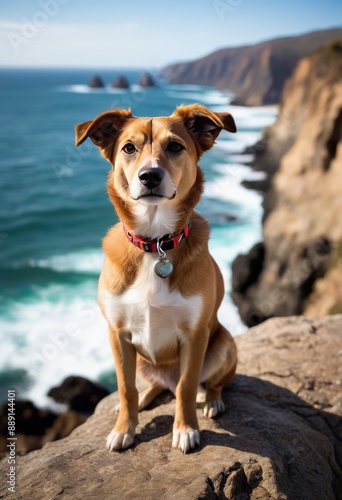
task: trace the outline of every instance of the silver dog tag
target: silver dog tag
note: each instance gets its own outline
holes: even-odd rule
[[[161,239],[158,239],[157,244],[158,257],[159,257],[154,267],[154,271],[158,277],[165,278],[171,274],[173,270],[173,264],[166,258],[166,254],[164,250],[162,248],[162,244]]]
[[[165,278],[171,274],[173,270],[173,264],[167,259],[162,259],[164,260],[160,260],[155,264],[154,269],[154,273],[155,271],[156,275],[162,278]]]

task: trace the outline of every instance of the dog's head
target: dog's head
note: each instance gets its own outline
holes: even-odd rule
[[[128,205],[134,202],[146,205],[157,205],[168,202],[173,204],[180,200],[184,200],[195,183],[198,175],[198,160],[203,153],[212,147],[221,130],[236,132],[234,118],[228,113],[216,113],[198,104],[178,107],[170,117],[140,118],[133,117],[130,110],[114,110],[102,114],[93,120],[76,125],[76,146],[80,145],[89,137],[98,148],[103,156],[112,164],[113,173],[110,179],[117,196]]]

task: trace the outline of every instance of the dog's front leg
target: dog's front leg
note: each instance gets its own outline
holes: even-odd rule
[[[115,426],[107,438],[107,447],[110,451],[122,449],[129,447],[134,441],[135,429],[138,423],[138,392],[135,385],[136,369],[136,351],[134,346],[130,342],[125,331],[121,329],[115,329],[110,327],[109,331],[110,341],[115,363],[120,401],[120,407],[118,417]]]
[[[176,391],[176,408],[175,419],[173,429],[173,435],[172,446],[179,449],[184,453],[200,444],[200,438],[196,410],[196,398],[200,374],[207,345],[208,336],[208,332],[187,330],[184,336],[184,340],[180,346],[180,377]]]

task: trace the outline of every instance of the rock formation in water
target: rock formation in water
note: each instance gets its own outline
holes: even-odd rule
[[[159,404],[140,413],[140,422],[134,446],[126,451],[109,453],[105,447],[105,439],[116,419],[114,407],[118,400],[117,393],[105,398],[97,407],[94,415],[65,439],[48,444],[42,449],[23,457],[17,457],[15,499],[20,500],[34,500],[59,498],[68,499],[187,499],[208,500],[213,499],[288,500],[342,500],[342,393],[341,389],[342,367],[339,354],[342,349],[342,315],[312,320],[295,317],[271,320],[236,338],[239,352],[238,375],[223,393],[227,412],[213,420],[205,419],[198,410],[201,433],[201,446],[186,456],[171,447],[171,433],[176,401],[169,396],[160,397]],[[7,490],[8,462],[5,458],[1,463],[0,486],[3,495]]]
[[[102,80],[99,75],[94,75],[88,83],[88,86],[91,88],[104,88],[104,84]]]
[[[235,94],[234,103],[253,106],[265,104],[279,104],[285,81],[289,78],[299,60],[326,43],[342,35],[342,29],[331,29],[309,33],[304,35],[270,40],[254,45],[222,49],[198,60],[170,65],[163,69],[162,74],[169,83],[211,85],[223,90],[228,90]]]
[[[138,83],[139,86],[144,87],[152,87],[150,88],[156,87],[156,84],[152,76],[148,73],[144,73],[141,77]]]
[[[123,76],[118,76],[111,85],[112,88],[129,89],[130,87],[129,81],[128,81],[127,77]]]
[[[254,248],[246,255],[237,257],[233,265],[233,296],[244,322],[251,326],[273,316],[283,316],[303,313],[312,316],[342,312],[342,40],[331,43],[300,61],[291,79],[286,83],[277,121],[273,126],[266,129],[260,142],[248,151],[257,153],[254,168],[266,171],[270,181],[264,202],[263,243]]]

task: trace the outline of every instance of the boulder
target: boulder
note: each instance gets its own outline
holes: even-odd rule
[[[247,255],[239,255],[234,261],[232,266],[233,286],[233,290],[236,292],[242,293],[254,283],[261,272],[261,268],[264,260],[264,256],[265,252],[263,243],[258,243],[252,247],[252,248]]]
[[[88,83],[88,86],[91,88],[102,88],[105,86],[102,79],[98,75],[94,75]]]
[[[111,85],[111,87],[116,88],[125,89],[129,89],[130,87],[130,85],[128,79],[124,76],[118,76]]]
[[[57,414],[49,410],[43,410],[36,407],[31,401],[25,400],[17,400],[15,405],[16,423],[16,431],[23,434],[43,435],[48,427],[51,427],[57,417]],[[0,409],[0,434],[5,435],[7,432],[7,405],[5,402]]]
[[[109,394],[109,392],[106,388],[83,377],[77,376],[69,376],[64,380],[60,386],[52,388],[48,393],[49,396],[59,403],[67,403],[70,409],[81,413],[88,414],[93,413],[94,410],[99,401]]]
[[[45,443],[63,438],[69,435],[74,429],[85,421],[85,417],[90,415],[94,410],[98,402],[109,394],[108,390],[101,385],[90,381],[82,377],[76,376],[71,376],[66,378],[60,386],[53,388],[47,394],[57,402],[69,405],[69,410],[58,414],[47,409],[41,409],[37,407],[30,401],[17,400],[15,406],[17,447],[16,447],[17,453],[24,454],[42,447]],[[7,430],[7,404],[0,406],[0,453],[6,452]]]
[[[139,86],[144,87],[156,87],[156,84],[153,78],[149,73],[146,73],[142,75],[138,83]]]
[[[25,454],[33,450],[41,448],[45,443],[66,437],[78,426],[82,424],[85,420],[79,414],[73,411],[67,411],[57,414],[49,410],[37,408],[31,401],[17,400],[15,403],[15,425],[16,439],[16,452],[19,454]],[[8,412],[7,403],[0,408],[0,453],[3,454],[7,451],[7,428],[8,422],[7,418]]]
[[[205,419],[198,410],[201,433],[201,446],[186,456],[171,447],[171,433],[176,401],[168,394],[160,397],[157,404],[140,413],[140,421],[134,446],[126,451],[109,453],[105,447],[105,437],[110,431],[116,419],[114,408],[119,399],[116,392],[99,403],[93,416],[66,438],[46,445],[40,450],[23,457],[17,457],[15,498],[19,500],[48,498],[79,499],[164,499],[305,500],[334,500],[342,498],[341,466],[342,462],[342,393],[341,389],[342,315],[318,319],[299,317],[272,319],[236,338],[239,352],[238,375],[224,391],[225,413],[214,420]],[[0,488],[2,492],[7,491],[6,476],[8,464],[6,459],[1,462]]]

